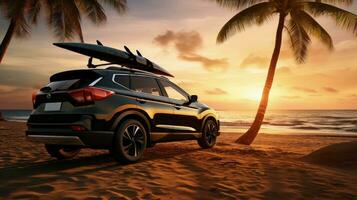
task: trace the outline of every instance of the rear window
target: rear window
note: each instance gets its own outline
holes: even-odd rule
[[[51,82],[48,84],[42,89],[41,90],[57,91],[61,91],[72,90],[83,88],[88,86],[95,80],[85,79],[73,79],[71,80],[67,80]]]
[[[45,91],[49,90],[50,91],[61,91],[78,89],[89,86],[89,85],[100,77],[101,77],[100,74],[90,70],[72,70],[74,71],[69,71],[58,73],[52,76],[51,75],[50,81],[52,81],[43,88],[41,90]]]
[[[79,79],[75,79],[71,80],[67,80],[51,82],[44,87],[48,87],[51,91],[56,91],[67,90],[73,85],[77,82],[79,82]]]

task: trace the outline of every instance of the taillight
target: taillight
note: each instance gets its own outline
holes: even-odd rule
[[[34,91],[32,94],[32,103],[34,106],[36,102],[36,98],[38,94],[38,91]]]
[[[71,96],[77,103],[82,104],[90,104],[94,102],[94,101],[98,101],[103,100],[113,95],[115,93],[112,91],[94,87],[88,87],[83,89],[75,90],[68,93],[71,95]]]
[[[74,125],[69,127],[73,130],[71,131],[79,132],[86,131],[86,128],[80,125]]]

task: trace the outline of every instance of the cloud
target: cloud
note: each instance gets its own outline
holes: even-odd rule
[[[290,59],[294,60],[295,58],[293,54],[291,49],[290,48],[288,49],[289,48],[285,48],[281,50],[279,55],[279,59],[290,60]],[[289,42],[290,41],[285,42],[288,44]]]
[[[296,90],[308,93],[317,93],[317,91],[313,89],[303,87],[299,87],[297,86],[292,88],[295,90]]]
[[[199,87],[200,83],[195,81],[190,81],[188,80],[186,81],[187,80],[183,81],[176,83],[176,84],[182,88],[187,92],[191,94],[194,90],[195,88]]]
[[[165,34],[159,35],[154,38],[154,43],[155,41],[158,45],[165,46],[169,45],[169,43],[175,40],[176,40],[176,36],[174,32],[170,30],[168,30]]]
[[[226,68],[226,67],[228,64],[227,59],[223,58],[224,59],[212,59],[196,54],[190,54],[184,55],[186,54],[182,54],[178,56],[180,57],[179,58],[183,60],[194,62],[199,62],[204,65],[206,69],[210,70],[219,67]]]
[[[302,97],[298,96],[281,96],[282,98],[289,99],[299,99]]]
[[[10,108],[23,109],[21,108],[27,109],[32,107],[31,98],[31,94],[39,88],[46,84],[48,81],[48,77],[42,74],[31,71],[25,70],[25,68],[19,66],[9,65],[3,65],[3,63],[0,67],[0,109],[12,109]]]
[[[215,88],[211,90],[206,90],[206,93],[210,95],[222,95],[229,94],[224,90],[219,88]]]
[[[193,87],[200,84],[198,83],[200,82],[189,81],[182,81],[175,84],[179,85],[180,87],[187,88]]]
[[[173,43],[175,48],[179,53],[178,58],[182,60],[193,62],[200,62],[205,69],[210,70],[217,68],[225,69],[228,65],[228,62],[226,58],[221,59],[209,58],[198,54],[195,52],[203,46],[203,41],[201,35],[196,31],[183,31],[175,32],[171,30],[167,30],[164,34],[159,35],[154,38],[154,43],[162,47],[166,47]]]
[[[22,67],[16,66],[2,65],[0,69],[0,85],[14,86],[16,87],[37,88],[42,86],[46,83],[48,82],[49,78],[46,76],[42,74],[34,72],[19,70]]]
[[[14,108],[19,109],[27,109],[32,107],[31,97],[32,92],[36,90],[28,87],[24,87],[8,86],[0,85],[0,91],[1,95],[0,102],[0,109],[10,109]]]
[[[127,1],[128,3],[130,17],[138,18],[138,20],[151,20],[149,21],[158,20],[167,20],[176,21],[188,19],[201,19],[204,17],[208,17],[212,16],[212,12],[198,12],[198,7],[206,11],[209,10],[214,11],[215,15],[213,16],[220,16],[225,14],[224,10],[220,9],[214,4],[208,1],[188,1],[166,0],[143,1],[141,0],[134,0],[132,1]]]
[[[340,42],[335,45],[335,49],[338,51],[352,51],[354,52],[357,47],[357,43],[356,40],[352,39],[347,39],[349,40],[345,40]]]
[[[281,67],[277,69],[277,73],[286,74],[290,74],[291,73],[291,69],[288,67]]]
[[[154,38],[154,42],[164,47],[169,45],[172,42],[180,53],[192,53],[196,51],[197,49],[202,47],[203,42],[201,36],[198,32],[194,31],[185,32],[181,31],[182,32],[176,32],[176,33],[170,30],[167,31],[167,32],[161,35],[159,35]]]
[[[259,56],[253,54],[249,54],[241,63],[240,66],[241,68],[245,68],[253,66],[259,68],[267,68],[269,64],[269,59],[265,57]]]
[[[323,87],[323,91],[324,90],[331,93],[337,93],[340,92],[336,89],[331,87]]]
[[[357,92],[356,94],[352,94],[345,96],[348,98],[350,98],[354,100],[357,100]]]

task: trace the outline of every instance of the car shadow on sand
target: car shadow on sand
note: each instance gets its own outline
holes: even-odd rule
[[[121,170],[127,171],[134,167],[142,168],[149,162],[157,160],[163,160],[186,154],[192,153],[196,151],[200,151],[202,149],[196,148],[179,149],[166,145],[162,147],[149,148],[140,162],[127,165],[121,164],[115,161],[109,153],[98,154],[93,156],[80,157],[69,160],[65,160],[59,161],[55,160],[51,160],[40,162],[31,163],[27,162],[21,162],[13,164],[12,166],[0,168],[0,197],[9,197],[10,194],[21,189],[32,188],[60,180],[69,181],[76,178],[81,177],[99,172],[108,171],[117,171],[119,174]],[[45,192],[40,189],[40,192]]]

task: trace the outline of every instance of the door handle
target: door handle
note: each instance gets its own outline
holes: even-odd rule
[[[181,108],[181,106],[177,105],[175,105],[174,108],[178,110],[182,109]]]
[[[136,101],[142,104],[146,103],[146,101],[144,99],[136,98]]]

